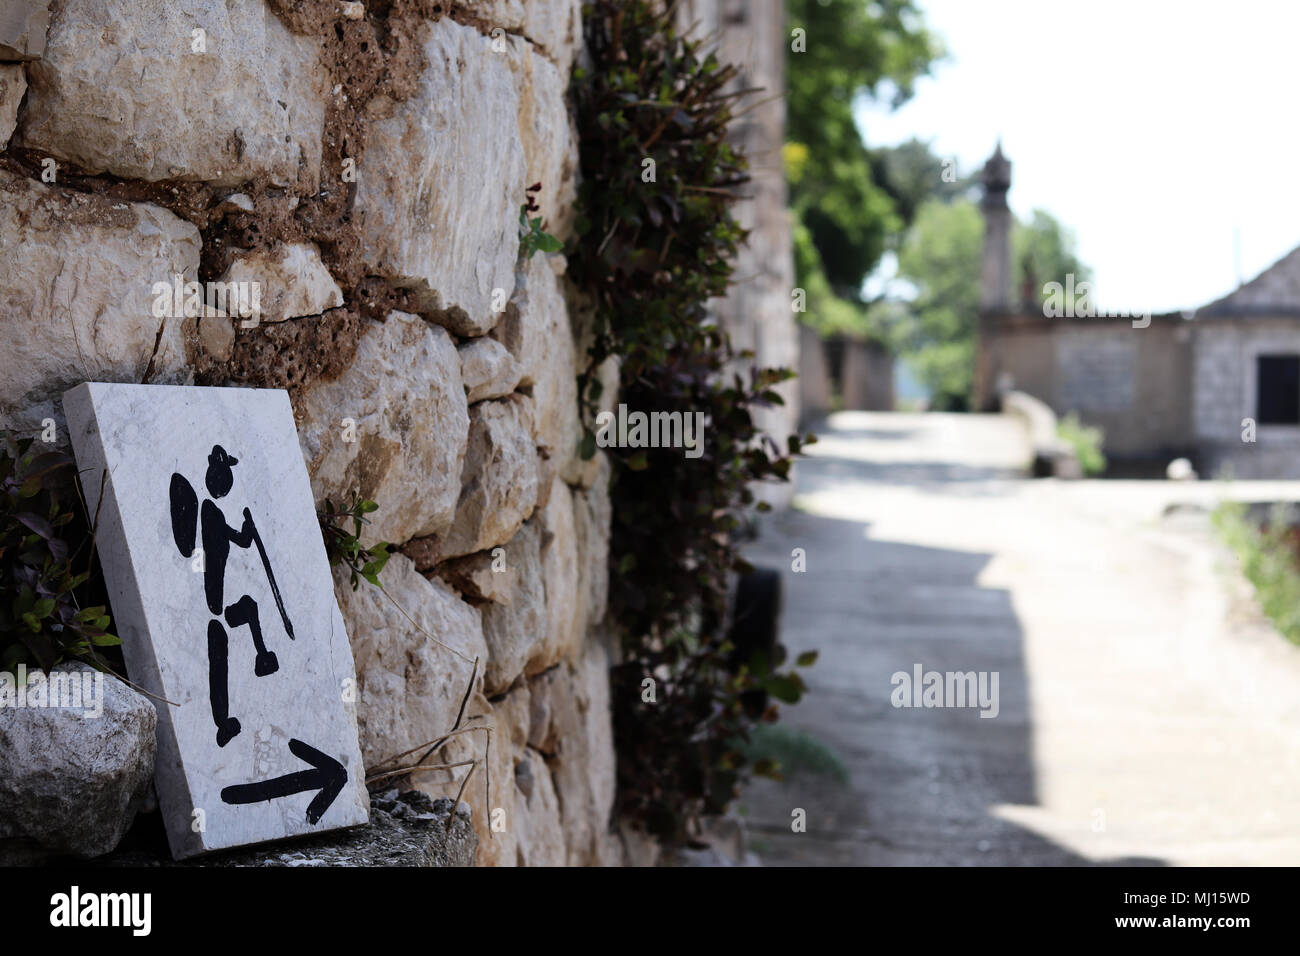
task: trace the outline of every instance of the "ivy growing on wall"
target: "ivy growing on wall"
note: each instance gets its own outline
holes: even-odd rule
[[[686,840],[695,817],[724,812],[746,770],[743,744],[756,720],[775,719],[774,707],[756,712],[751,703],[765,691],[778,699],[796,701],[804,688],[796,673],[777,673],[778,663],[739,654],[726,640],[728,596],[736,572],[747,569],[738,552],[737,532],[754,502],[752,482],[785,479],[802,442],[794,435],[782,449],[755,427],[754,410],[782,402],[774,387],[794,374],[788,370],[753,368],[750,353],[737,352],[706,308],[709,299],[726,294],[738,245],[746,236],[729,211],[746,177],[746,163],[726,140],[733,104],[750,91],[736,90],[736,68],[722,64],[697,41],[678,35],[668,14],[641,0],[596,0],[582,10],[591,65],[573,72],[583,180],[569,273],[594,307],[594,338],[579,385],[589,418],[582,453],[589,458],[597,446],[590,413],[602,397],[597,369],[612,355],[621,359],[619,400],[630,410],[705,415],[704,446],[699,457],[686,458],[681,448],[608,448],[613,463],[610,612],[620,634],[622,656],[612,675],[620,813],[666,841]]]

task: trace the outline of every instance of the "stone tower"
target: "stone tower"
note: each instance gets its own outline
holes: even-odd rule
[[[1011,216],[1006,198],[1011,179],[1011,163],[1002,155],[1000,140],[994,153],[986,163],[980,175],[984,193],[981,205],[985,222],[982,258],[980,307],[982,312],[1004,312],[1010,308],[1012,279]]]

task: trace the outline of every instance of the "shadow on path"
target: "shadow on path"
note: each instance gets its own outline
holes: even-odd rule
[[[782,569],[785,589],[783,639],[792,657],[805,650],[819,650],[818,664],[803,672],[810,691],[799,705],[783,709],[782,725],[804,731],[839,755],[847,772],[847,784],[801,771],[780,782],[756,780],[739,800],[754,848],[765,865],[1097,865],[1067,849],[992,813],[999,804],[1037,805],[1030,698],[1021,626],[1007,591],[981,587],[976,580],[992,555],[920,546],[872,537],[869,522],[791,511],[772,517],[746,555],[756,563]],[[962,469],[931,462],[872,462],[822,456],[801,462],[800,491],[874,495],[873,485],[1002,479],[999,469]],[[910,708],[891,704],[894,673],[912,674],[917,663],[926,671],[998,673],[998,714],[982,719],[978,707]],[[807,572],[791,571],[791,550],[805,548]],[[791,832],[792,810],[806,810],[807,831]],[[1162,865],[1160,860],[1127,858],[1103,862],[1112,865]],[[934,490],[962,495],[970,486]]]

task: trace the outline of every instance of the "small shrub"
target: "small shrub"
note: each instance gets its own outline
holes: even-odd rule
[[[1246,505],[1238,502],[1224,502],[1213,512],[1212,521],[1225,543],[1238,556],[1244,576],[1252,583],[1263,612],[1290,642],[1300,644],[1300,569],[1295,546],[1295,536],[1290,530],[1293,515],[1286,505],[1275,506],[1267,525],[1261,527],[1249,518]]]
[[[783,401],[774,387],[794,375],[787,369],[754,368],[752,353],[737,352],[709,312],[707,300],[727,293],[738,245],[746,235],[729,211],[747,177],[745,162],[726,140],[738,71],[676,32],[672,14],[642,0],[599,0],[584,5],[583,20],[590,66],[573,71],[582,178],[569,275],[594,307],[593,340],[578,386],[588,415],[580,453],[589,459],[597,448],[589,414],[600,400],[601,382],[595,371],[611,356],[620,357],[620,401],[639,412],[705,416],[706,440],[699,458],[684,460],[681,448],[611,448],[610,620],[618,623],[622,655],[611,676],[618,769],[618,812],[667,842],[685,841],[693,817],[725,812],[748,769],[743,743],[758,719],[776,720],[776,705],[756,714],[748,703],[765,694],[794,703],[805,690],[797,672],[738,654],[726,639],[726,611],[732,574],[748,567],[739,554],[737,534],[754,502],[752,482],[785,479],[803,440],[792,435],[781,448],[756,427],[753,411]],[[642,699],[645,680],[655,681],[655,702]]]
[[[838,753],[813,736],[799,729],[777,725],[759,725],[753,732],[750,740],[743,745],[748,759],[756,765],[766,762],[774,773],[783,777],[805,774],[824,777],[840,785],[848,785],[850,778],[848,767]]]
[[[83,511],[64,503],[76,497],[75,466],[69,455],[44,450],[31,439],[18,440],[4,432],[0,455],[0,670],[14,672],[20,663],[46,670],[74,658],[104,671],[113,669],[101,649],[119,646],[120,640],[110,632],[111,619],[105,604],[89,604],[87,598],[101,582],[92,581],[93,537]],[[74,569],[79,561],[85,570]]]
[[[1085,475],[1099,475],[1106,470],[1107,462],[1102,450],[1104,443],[1104,431],[1099,427],[1085,426],[1074,412],[1059,420],[1057,426],[1057,436],[1072,447]]]
[[[376,502],[356,496],[347,508],[336,508],[330,499],[325,499],[325,510],[317,512],[329,562],[331,567],[342,564],[349,568],[351,588],[356,591],[362,578],[376,587],[380,586],[378,576],[390,558],[389,543],[383,542],[364,549],[360,542],[361,527],[368,522],[364,516],[378,509]],[[353,524],[350,532],[346,526],[349,519]]]
[[[541,182],[527,188],[527,201],[521,205],[519,218],[520,252],[525,260],[529,259],[537,252],[553,253],[561,250],[564,246],[561,241],[543,230],[543,221],[541,217],[530,217],[529,213],[539,211],[534,194],[541,190]]]

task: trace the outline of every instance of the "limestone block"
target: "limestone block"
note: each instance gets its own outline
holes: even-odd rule
[[[43,57],[30,66],[28,102],[18,141],[94,172],[153,181],[168,179],[199,180],[231,186],[260,177],[307,195],[318,189],[328,77],[319,60],[320,40],[290,33],[263,0],[63,0],[52,20]]]
[[[441,580],[426,580],[403,555],[393,555],[379,578],[391,598],[365,581],[353,592],[346,571],[335,570],[335,591],[350,635],[357,673],[358,727],[363,757],[368,768],[450,731],[469,686],[473,658],[487,659],[479,611],[465,603]],[[404,760],[401,765],[413,764],[418,754]],[[481,668],[474,688],[482,685]],[[399,764],[390,764],[382,769],[395,769]]]
[[[514,391],[519,382],[522,372],[517,362],[504,346],[492,338],[483,337],[473,339],[459,347],[462,379],[471,404],[485,399],[502,397]]]
[[[606,454],[598,449],[595,459],[598,476],[590,489],[572,491],[580,578],[577,630],[580,635],[585,634],[589,626],[598,622],[604,617],[608,595],[608,568],[610,529],[612,512],[608,488],[610,467]]]
[[[444,562],[436,568],[438,575],[468,599],[502,605],[511,604],[518,577],[518,569],[509,566],[504,549],[500,551],[493,549]]]
[[[581,0],[472,0],[467,6],[479,13],[493,26],[524,36],[541,52],[547,56],[567,75],[578,48],[582,42],[580,15]]]
[[[18,109],[26,89],[25,71],[21,64],[2,64],[0,68],[0,150],[5,149],[16,126]]]
[[[521,273],[519,286],[502,323],[492,334],[517,359],[523,371],[519,383],[532,386],[536,407],[535,433],[538,445],[546,447],[557,470],[572,469],[571,460],[576,456],[581,436],[576,375],[577,356],[565,301],[561,293],[558,278],[544,256],[534,255]]]
[[[542,565],[547,601],[547,631],[545,640],[536,648],[530,658],[526,671],[530,676],[578,653],[581,637],[580,628],[584,614],[579,605],[584,595],[585,585],[579,580],[580,570],[572,495],[557,476],[551,490],[550,500],[539,517],[546,536],[542,550]]]
[[[248,322],[279,322],[292,318],[316,315],[343,304],[343,294],[321,259],[319,249],[312,243],[279,244],[274,249],[237,258],[227,269],[219,282],[258,283],[257,308],[246,318]]]
[[[546,231],[563,240],[570,238],[576,211],[576,179],[579,166],[576,134],[571,121],[566,101],[567,74],[525,42],[515,41],[510,46],[510,60],[518,90],[518,125],[526,164],[528,185],[540,183],[542,188],[536,195],[541,217]]]
[[[549,621],[542,563],[542,529],[536,520],[525,524],[505,546],[504,560],[514,582],[509,604],[490,604],[483,607],[483,630],[488,653],[484,688],[489,695],[503,692],[521,675],[531,660],[544,648]]]
[[[0,332],[6,344],[0,351],[0,425],[39,429],[43,418],[63,419],[56,399],[64,389],[87,380],[177,382],[187,378],[183,317],[171,315],[156,316],[151,283],[170,283],[176,273],[192,281],[198,269],[201,239],[195,226],[151,204],[126,203],[52,187],[0,170]]]
[[[526,749],[515,761],[512,783],[515,789],[514,800],[514,823],[516,830],[516,864],[522,866],[563,866],[566,862],[565,834],[559,800],[550,770],[541,755],[535,751]]]
[[[518,96],[507,53],[493,52],[491,38],[446,18],[423,27],[424,51],[429,62],[414,96],[401,102],[378,96],[366,108],[368,147],[359,171],[356,204],[367,267],[415,293],[416,307],[459,335],[476,336],[491,330],[501,315],[493,306],[513,291],[520,205],[524,202],[525,168],[518,127]]]
[[[509,540],[533,511],[537,500],[537,457],[532,437],[532,400],[522,395],[513,395],[506,399],[478,403],[470,409],[469,437],[465,457],[461,492],[456,506],[455,519],[443,542],[443,557],[454,557],[492,548]]]
[[[38,59],[44,51],[49,20],[49,0],[0,0],[0,61],[24,61]]]
[[[342,504],[356,493],[379,504],[361,538],[366,545],[382,541],[399,543],[414,537],[447,532],[456,513],[469,422],[457,351],[447,331],[410,314],[395,311],[382,323],[372,323],[365,329],[352,365],[335,381],[313,383],[298,398],[299,437],[317,499]]]
[[[594,865],[606,860],[610,850],[609,828],[615,793],[616,773],[609,694],[608,657],[600,642],[588,641],[581,657],[530,681],[529,688],[532,701],[544,700],[544,704],[534,704],[534,713],[544,712],[545,731],[530,726],[530,738],[539,740],[543,752],[547,754],[561,809],[569,865]]]

